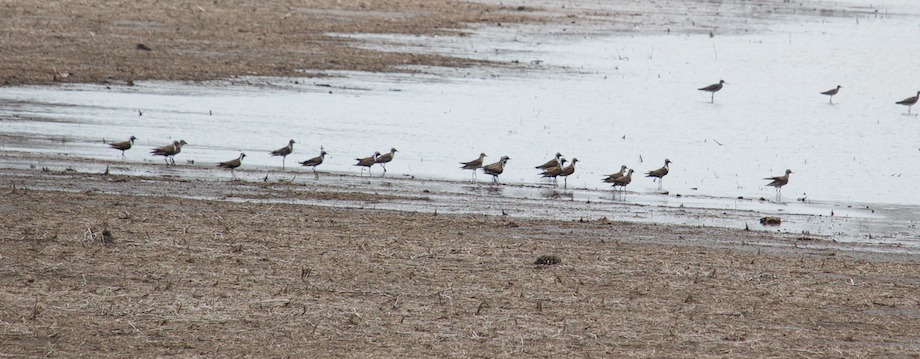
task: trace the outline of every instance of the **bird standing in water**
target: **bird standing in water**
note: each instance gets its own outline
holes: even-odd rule
[[[557,177],[562,174],[564,168],[563,167],[564,163],[568,160],[561,158],[558,165],[547,169],[543,172],[542,177],[545,178],[552,178],[553,183],[554,187],[558,185],[557,182]]]
[[[575,165],[578,161],[578,159],[574,157],[570,165],[563,168],[559,176],[563,176],[564,178],[564,188],[567,188],[567,177],[575,172]]]
[[[114,149],[120,150],[123,158],[126,158],[124,151],[128,150],[128,149],[132,148],[134,140],[136,140],[136,137],[132,135],[128,141],[125,141],[117,142],[109,144],[110,147]]]
[[[503,173],[503,168],[505,164],[510,158],[507,156],[503,156],[498,162],[484,166],[483,169],[485,173],[493,176],[493,182],[497,182],[497,179],[500,174]]]
[[[357,158],[355,159],[359,162],[354,166],[361,166],[367,168],[370,176],[371,165],[372,166],[376,163],[376,159],[380,156],[380,152],[375,152],[372,156],[364,158]],[[362,168],[361,176],[363,173],[364,168]]]
[[[669,173],[669,169],[668,165],[672,162],[667,158],[663,167],[653,171],[647,173],[646,177],[656,177],[659,184],[659,189],[663,188],[662,187],[662,181],[663,177]]]
[[[167,165],[175,165],[174,158],[175,155],[181,152],[182,147],[188,143],[184,140],[180,140],[175,142],[174,140],[172,144],[157,148],[151,151],[152,155],[157,155],[164,156],[164,161],[166,161]]]
[[[714,93],[717,92],[722,89],[723,85],[728,83],[723,80],[720,80],[720,82],[716,84],[714,84],[701,88],[698,89],[698,90],[710,92],[712,93],[711,102],[712,103],[714,103]]]
[[[833,104],[832,103],[832,100],[833,96],[837,94],[842,86],[838,85],[835,89],[833,89],[820,93],[822,94],[831,96],[830,97],[829,103]]]
[[[384,172],[383,172],[382,176],[385,176],[386,171],[386,163],[388,163],[392,161],[397,150],[395,148],[391,148],[390,152],[379,156],[376,158],[375,163],[379,163],[383,168]]]
[[[319,165],[323,163],[324,157],[327,153],[321,147],[321,152],[319,156],[312,158],[302,162],[301,163],[302,166],[311,167],[313,168],[314,176],[315,174],[315,179],[318,179],[318,175],[315,168]]]
[[[614,180],[613,183],[614,191],[619,186],[624,198],[625,198],[625,186],[631,183],[631,176],[634,172],[634,169],[629,169],[628,173],[624,176],[622,176]]]
[[[918,102],[918,98],[920,98],[920,91],[918,91],[916,96],[914,96],[895,103],[897,104],[904,105],[908,106],[908,115],[912,114],[911,113],[911,107]]]
[[[560,165],[559,159],[562,157],[562,154],[557,152],[554,159],[552,159],[543,164],[539,166],[536,166],[536,169],[540,169],[545,171],[549,169]]]
[[[285,164],[286,156],[292,153],[293,149],[293,144],[296,142],[292,139],[291,138],[288,145],[282,148],[275,150],[271,152],[271,156],[282,156],[283,160],[282,164],[283,166],[282,170],[286,169],[285,168]]]
[[[468,169],[473,171],[473,178],[476,179],[476,170],[483,167],[483,163],[484,159],[487,155],[485,153],[481,153],[478,159],[466,162],[459,162],[464,166],[460,169]]]
[[[764,178],[764,180],[769,180],[773,181],[766,186],[772,186],[776,188],[777,194],[777,200],[781,200],[781,188],[786,185],[789,181],[789,175],[794,172],[788,169],[785,171],[785,175],[781,176],[772,177]]]
[[[245,153],[241,153],[239,157],[235,159],[219,163],[217,166],[219,167],[226,168],[230,169],[231,171],[232,178],[235,178],[235,174],[234,172],[235,168],[241,166],[241,160],[246,156]]]

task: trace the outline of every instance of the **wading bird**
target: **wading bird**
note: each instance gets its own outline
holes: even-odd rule
[[[563,170],[563,166],[566,161],[564,158],[561,158],[558,165],[547,169],[543,172],[542,177],[545,178],[552,178],[554,186],[557,186],[557,177],[562,174]]]
[[[485,153],[481,153],[478,159],[466,162],[459,162],[464,166],[461,169],[474,171],[472,176],[475,180],[476,176],[476,170],[483,167],[483,163],[484,159],[487,155]]]
[[[503,156],[498,162],[494,163],[488,165],[483,167],[484,172],[489,175],[493,175],[493,182],[497,182],[497,178],[503,171],[504,166],[506,162],[510,159],[508,156]]]
[[[125,151],[131,148],[133,145],[134,140],[136,140],[136,137],[132,135],[128,141],[117,142],[109,144],[110,147],[114,149],[120,150],[123,158],[126,158],[124,152]]]
[[[321,152],[319,156],[312,158],[302,162],[301,161],[301,166],[312,167],[314,175],[315,175],[315,179],[318,179],[318,175],[315,168],[319,165],[323,163],[324,157],[327,153],[321,148]]]
[[[766,186],[772,186],[776,188],[777,196],[777,200],[781,200],[781,188],[786,185],[789,181],[789,175],[794,172],[788,169],[785,171],[785,175],[781,176],[771,177],[763,179],[773,181]]]
[[[663,177],[669,173],[669,169],[668,165],[672,162],[667,158],[663,167],[653,171],[647,173],[646,177],[653,177],[657,178],[660,190],[662,187],[662,181]]]
[[[296,142],[292,139],[291,138],[288,145],[282,148],[275,150],[271,152],[271,156],[282,156],[283,160],[282,164],[283,166],[283,171],[285,168],[285,164],[286,156],[292,153],[293,149],[293,144]]]
[[[627,166],[623,165],[622,165],[620,171],[616,173],[608,175],[607,174],[607,178],[603,180],[604,182],[609,183],[613,183],[615,179],[624,176],[626,172]]]
[[[376,158],[375,163],[379,163],[383,168],[383,172],[382,176],[385,176],[386,170],[387,172],[385,165],[393,160],[394,156],[397,151],[395,148],[391,148],[390,152],[379,156]]]
[[[572,163],[568,166],[567,166],[561,170],[563,171],[558,175],[564,177],[564,188],[567,188],[567,177],[575,172],[575,165],[578,161],[578,159],[577,158],[573,158]]]
[[[536,169],[547,170],[549,169],[560,165],[559,159],[562,157],[562,154],[557,152],[554,159],[552,159],[541,165],[535,167]]]
[[[897,104],[904,105],[908,106],[908,115],[910,115],[911,111],[911,107],[918,102],[918,98],[920,98],[920,91],[918,91],[916,96],[911,97],[895,103]]]
[[[375,152],[372,156],[364,158],[355,158],[359,162],[354,166],[363,166],[361,174],[362,176],[364,168],[367,168],[370,177],[371,167],[376,163],[376,159],[380,156],[380,152]]]
[[[830,97],[829,103],[833,104],[832,103],[832,100],[833,96],[837,94],[842,86],[838,85],[835,89],[833,89],[820,93],[822,94],[831,96]]]
[[[629,170],[627,174],[618,178],[613,181],[614,191],[619,186],[624,198],[625,198],[625,186],[631,183],[631,176],[634,172],[633,168]]]
[[[167,165],[171,164],[175,165],[174,158],[175,155],[181,152],[182,147],[188,143],[182,139],[178,141],[174,141],[172,144],[160,147],[153,150],[150,152],[154,155],[164,156],[164,161],[166,161]]]
[[[230,169],[232,178],[236,178],[235,177],[234,169],[240,166],[241,166],[241,160],[246,156],[245,153],[241,153],[239,157],[235,159],[219,163],[217,166],[219,167],[226,168]]]
[[[701,88],[698,89],[698,90],[711,92],[712,94],[711,103],[714,103],[714,93],[717,92],[722,89],[723,85],[728,83],[723,80],[720,80],[720,82],[716,84],[714,84]]]

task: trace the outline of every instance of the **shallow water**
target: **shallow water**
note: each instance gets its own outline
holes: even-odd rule
[[[296,163],[317,155],[321,145],[330,153],[320,171],[359,173],[353,158],[399,149],[386,175],[453,180],[470,179],[471,172],[459,170],[459,162],[472,160],[485,151],[489,163],[507,154],[510,158],[501,182],[549,185],[534,168],[560,151],[567,159],[579,158],[576,172],[567,180],[569,188],[606,189],[600,179],[626,165],[637,170],[630,191],[657,194],[657,184],[642,175],[661,166],[666,157],[674,162],[662,188],[671,195],[641,197],[668,206],[733,206],[736,198],[774,198],[774,190],[761,178],[780,175],[788,168],[794,171],[780,201],[794,205],[800,199],[833,205],[900,208],[889,215],[912,221],[920,201],[920,192],[913,188],[920,178],[920,119],[895,103],[920,91],[914,57],[920,52],[919,5],[891,0],[880,16],[793,16],[757,22],[756,31],[709,34],[658,34],[550,31],[544,34],[529,26],[488,27],[463,37],[361,36],[371,47],[407,51],[442,53],[520,64],[524,68],[422,69],[435,74],[334,73],[342,77],[314,79],[244,78],[200,84],[150,81],[131,86],[68,85],[0,88],[0,149],[61,153],[84,157],[114,159],[121,155],[101,142],[139,138],[126,161],[162,161],[149,155],[149,149],[182,138],[188,142],[176,162],[215,163],[247,154],[242,171],[278,170],[282,160],[268,154],[295,138],[295,151],[286,162],[289,170],[303,171]],[[710,104],[710,94],[696,89],[723,79],[728,83]],[[843,85],[833,104],[819,92]],[[480,172],[478,182],[491,180]]]

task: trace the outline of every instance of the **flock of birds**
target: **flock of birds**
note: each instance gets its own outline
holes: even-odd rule
[[[542,171],[541,178],[550,178],[555,186],[559,186],[557,182],[558,177],[564,177],[564,187],[567,188],[567,177],[575,173],[575,165],[579,160],[574,157],[568,166],[564,164],[569,161],[560,153],[556,153],[554,158],[534,168]],[[495,163],[485,164],[486,153],[481,153],[477,159],[465,162],[460,162],[462,170],[472,170],[474,180],[478,169],[482,169],[485,174],[493,176],[493,183],[498,182],[498,176],[502,174],[509,157],[504,155]],[[390,152],[383,154],[376,152],[371,156],[363,158],[354,158],[357,162],[354,166],[361,166],[361,176],[366,168],[370,177],[372,166],[379,164],[383,169],[383,177],[386,172],[386,164],[393,160],[397,149],[391,148]],[[631,183],[634,170],[622,165],[619,172],[606,175],[602,182],[611,184],[616,192],[617,188],[625,194],[625,187]],[[163,156],[167,165],[175,165],[174,157],[181,152],[182,147],[188,143],[184,140],[177,140],[171,144],[155,148],[150,153],[156,156]],[[657,181],[661,190],[663,177],[669,173],[669,164],[673,162],[666,158],[663,167],[646,173],[646,177],[652,178]],[[787,169],[784,176],[770,177],[764,179],[773,181],[766,185],[776,187],[778,198],[781,194],[781,187],[787,184],[792,171]],[[282,156],[282,170],[285,169],[286,156],[293,152],[293,146],[296,142],[292,138],[286,146],[270,152],[271,156]],[[326,152],[322,147],[319,156],[300,162],[301,166],[312,167],[315,178],[319,179],[315,167],[323,163]],[[246,153],[240,153],[239,157],[228,161],[218,163],[217,166],[231,170],[231,176],[235,178],[234,170],[242,165],[242,160],[246,157]],[[124,151],[132,148],[136,137],[132,136],[126,141],[110,143],[109,147],[122,151],[122,157],[125,158]]]
[[[723,80],[720,80],[720,82],[715,84],[710,85],[699,89],[698,90],[710,92],[712,93],[711,98],[711,102],[714,103],[714,94],[719,91],[723,88],[723,84],[729,84]],[[920,98],[920,91],[918,91],[916,95],[897,102],[895,104],[901,105],[908,106],[908,115],[910,115],[912,106],[916,104]],[[833,96],[837,95],[842,86],[839,85],[835,88],[827,91],[821,92],[821,94],[830,96],[829,102],[832,103]]]
[[[563,177],[567,189],[567,177],[575,173],[575,165],[579,159],[573,158],[569,165],[564,165],[568,161],[558,152],[554,158],[534,168],[542,171],[541,177],[552,179],[553,185],[558,186],[557,177]],[[463,170],[472,170],[474,180],[478,169],[482,169],[485,174],[493,176],[493,182],[498,182],[498,176],[502,174],[509,157],[504,155],[498,162],[485,165],[484,160],[487,154],[481,153],[478,159],[460,163]],[[383,169],[383,177],[386,173],[386,164],[392,161],[397,150],[392,147],[389,153],[375,152],[372,156],[354,159],[358,162],[354,166],[361,166],[361,176],[366,168],[370,177],[372,166],[379,164]],[[602,181],[611,184],[616,192],[618,188],[625,193],[625,187],[631,183],[634,169],[629,169],[624,164],[619,172],[607,175]],[[167,145],[153,149],[150,153],[156,156],[163,156],[167,165],[175,165],[174,157],[181,152],[182,147],[188,143],[184,140],[179,140]],[[789,183],[789,176],[793,171],[787,169],[784,175],[764,178],[770,181],[766,186],[776,187],[777,199],[781,198],[781,188]],[[665,159],[664,166],[658,169],[646,173],[646,177],[654,178],[658,183],[661,190],[662,179],[669,173],[670,160]],[[303,166],[312,167],[314,175],[318,180],[317,166],[323,163],[324,158],[327,153],[321,148],[320,155],[299,163]],[[293,152],[293,146],[296,142],[292,138],[286,146],[270,152],[271,156],[282,156],[282,170],[284,170],[286,157]],[[231,170],[231,176],[235,178],[234,170],[242,165],[242,160],[246,157],[245,153],[240,153],[239,157],[225,162],[221,162],[216,166]],[[124,159],[124,152],[132,147],[137,137],[132,136],[126,141],[110,143],[110,147],[121,151]],[[714,102],[714,94],[722,89],[727,82],[720,80],[720,82],[698,89],[702,91],[712,92],[711,102]],[[910,108],[917,103],[920,96],[920,90],[915,96],[896,102],[896,104],[908,106],[908,114],[912,113]],[[829,103],[842,87],[838,85],[836,88],[820,93],[831,97]]]

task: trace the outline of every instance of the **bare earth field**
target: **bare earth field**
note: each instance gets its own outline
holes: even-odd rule
[[[0,38],[0,84],[46,84],[56,82],[122,83],[135,80],[164,79],[192,81],[218,79],[239,75],[290,76],[313,76],[301,69],[332,69],[374,71],[398,71],[393,66],[409,64],[444,66],[464,66],[478,62],[470,60],[430,55],[419,55],[362,50],[349,46],[349,40],[327,35],[331,33],[397,33],[420,34],[454,33],[472,23],[519,22],[526,18],[527,8],[492,6],[460,1],[400,0],[372,1],[277,0],[256,2],[228,0],[51,1],[10,0],[0,4]]]
[[[605,219],[554,221],[481,214],[451,215],[372,210],[373,205],[395,200],[427,202],[426,192],[414,197],[355,192],[326,192],[321,185],[232,181],[207,181],[48,170],[0,170],[0,244],[0,352],[3,356],[100,357],[174,356],[231,357],[751,357],[917,357],[920,353],[920,275],[914,256],[877,253],[851,245],[832,250],[808,249],[810,243],[826,240],[751,230],[612,222]],[[295,204],[304,199],[350,202],[345,208]],[[542,255],[554,255],[562,262],[552,265],[533,264]],[[115,186],[132,188],[130,195],[99,189]],[[69,192],[29,188],[31,184],[46,188],[66,188]]]
[[[0,356],[7,357],[512,357],[920,357],[920,272],[915,258],[857,245],[810,250],[807,244],[828,239],[735,229],[625,223],[595,217],[579,221],[552,221],[479,213],[456,215],[376,210],[373,205],[390,201],[430,201],[427,193],[404,197],[355,191],[331,193],[319,185],[175,179],[167,176],[130,176],[1,167],[0,187]],[[469,66],[479,62],[442,56],[376,52],[351,48],[347,40],[327,33],[456,33],[470,24],[563,22],[539,8],[425,0],[361,1],[40,1],[10,0],[0,4],[0,83],[11,85],[62,82],[126,82],[145,79],[206,80],[241,75],[312,76],[306,69],[401,71],[399,65]],[[615,23],[620,15],[662,28],[684,13],[661,10],[663,14],[608,14]],[[553,255],[561,262],[550,265],[533,264],[542,255]],[[354,204],[346,206],[306,205],[303,200]],[[709,31],[709,27],[691,22],[687,31]],[[780,8],[786,2],[760,1]],[[130,166],[163,166],[132,162]]]

